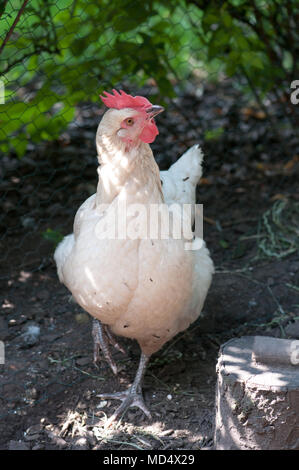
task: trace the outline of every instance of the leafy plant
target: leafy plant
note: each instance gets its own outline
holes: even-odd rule
[[[132,0],[48,0],[16,1],[2,1],[0,8],[1,33],[0,58],[1,76],[6,88],[6,103],[0,106],[0,150],[7,152],[13,148],[20,157],[25,153],[28,141],[52,140],[56,138],[74,117],[75,106],[82,101],[97,101],[99,93],[114,86],[126,87],[129,83],[134,87],[143,85],[150,79],[156,84],[160,93],[160,100],[175,97],[174,84],[183,86],[186,81],[200,77],[216,78],[220,72],[239,78],[261,104],[264,96],[269,93],[277,99],[288,93],[291,81],[298,77],[298,37],[296,21],[299,10],[298,1],[227,0],[222,2],[198,0],[149,0],[137,3]],[[295,109],[286,105],[288,113]]]
[[[281,259],[291,254],[299,251],[298,232],[298,224],[299,204],[295,202],[288,202],[285,200],[277,200],[273,205],[273,206],[264,213],[258,225],[258,231],[259,241],[258,245],[259,253],[258,257],[265,258],[272,258]]]

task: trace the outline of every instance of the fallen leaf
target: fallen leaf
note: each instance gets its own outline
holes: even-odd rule
[[[203,219],[204,221],[211,225],[215,225],[216,223],[216,221],[214,219],[207,217],[204,216]]]
[[[266,113],[264,111],[260,110],[258,111],[254,114],[255,119],[256,118],[257,119],[262,120],[266,119]]]
[[[287,200],[287,198],[284,194],[280,193],[275,194],[273,197],[272,196],[270,200],[272,201],[281,200]]]
[[[204,177],[200,179],[200,184],[205,185],[211,185],[212,183],[210,179],[208,178],[204,178]]]
[[[258,110],[254,108],[246,107],[245,107],[241,109],[243,116],[247,118],[252,117],[256,119],[262,120],[266,118],[266,113],[262,110]]]
[[[283,168],[286,170],[291,170],[295,164],[299,162],[299,155],[295,155],[294,157],[285,164]]]

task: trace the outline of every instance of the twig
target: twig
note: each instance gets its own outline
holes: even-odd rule
[[[233,225],[241,224],[247,222],[255,222],[257,219],[257,217],[253,218],[254,217],[248,217],[250,218],[245,218],[237,220],[232,221],[222,222],[221,225],[223,227],[229,227]]]
[[[187,335],[194,332],[194,331],[200,327],[200,325],[195,325],[193,328],[186,330],[177,336],[173,339],[162,353],[161,356],[163,357],[167,355],[168,351],[172,349],[175,344]]]
[[[299,292],[299,287],[296,286],[292,284],[288,283],[286,283],[286,286]]]
[[[248,267],[232,270],[220,270],[216,269],[215,272],[215,274],[236,274],[243,273],[247,271],[251,271],[253,269],[250,266]]]
[[[172,391],[172,389],[170,385],[168,385],[164,382],[158,377],[150,370],[149,370],[146,372],[150,375],[157,381],[165,387],[167,391]]]
[[[271,295],[273,299],[277,306],[280,313],[285,316],[286,314],[286,313],[278,300],[274,294],[270,286],[268,285],[267,284],[267,288]]]
[[[13,32],[16,26],[19,21],[22,14],[29,0],[25,0],[16,17],[4,40],[0,48],[0,55]]]
[[[60,53],[59,49],[55,49],[53,50],[50,48],[46,46],[42,45],[34,47],[34,50],[26,54],[25,54],[20,58],[12,62],[8,63],[7,67],[0,74],[4,75],[12,68],[21,63],[28,58],[33,56],[34,55],[38,55],[42,53],[43,52],[47,52],[50,54]]]
[[[119,441],[112,438],[104,438],[103,440],[107,442],[109,442],[123,445],[127,445],[132,447],[138,450],[145,450],[136,444],[126,441]]]
[[[106,380],[102,377],[91,374],[75,366],[72,366],[72,368],[82,373],[83,374],[88,376],[97,380],[105,381]]]

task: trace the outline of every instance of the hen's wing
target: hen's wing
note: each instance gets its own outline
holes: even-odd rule
[[[63,239],[58,245],[54,253],[54,259],[57,267],[57,271],[59,279],[61,283],[65,283],[63,276],[63,267],[75,244],[75,240],[76,234],[80,227],[82,219],[87,217],[90,212],[92,215],[92,208],[94,207],[96,194],[91,196],[81,205],[76,214],[74,224],[74,233],[67,235]]]
[[[74,234],[70,234],[63,238],[63,239],[59,244],[56,249],[54,255],[54,259],[56,263],[58,276],[61,283],[64,283],[63,274],[63,267],[65,262],[72,250],[74,245],[75,240],[74,239]]]

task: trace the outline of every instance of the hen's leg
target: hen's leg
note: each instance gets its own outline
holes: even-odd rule
[[[122,346],[117,342],[115,337],[110,331],[108,326],[107,325],[103,325],[103,327],[108,338],[110,344],[116,349],[124,354],[126,354],[126,352]]]
[[[112,422],[123,416],[127,410],[131,407],[137,407],[141,409],[149,419],[151,415],[144,402],[142,394],[142,381],[150,356],[145,355],[142,351],[141,355],[138,369],[133,383],[128,390],[123,392],[102,394],[96,396],[105,399],[116,399],[122,401],[121,405],[115,411],[108,421],[107,425],[109,426]]]
[[[102,325],[100,321],[96,319],[93,319],[92,332],[93,337],[94,341],[94,362],[96,366],[99,360],[100,356],[100,350],[101,350],[106,360],[110,366],[114,374],[118,373],[117,367],[111,355],[110,351],[109,344],[113,345],[115,348],[124,353],[125,353],[124,349],[119,345],[109,330],[108,326]]]

